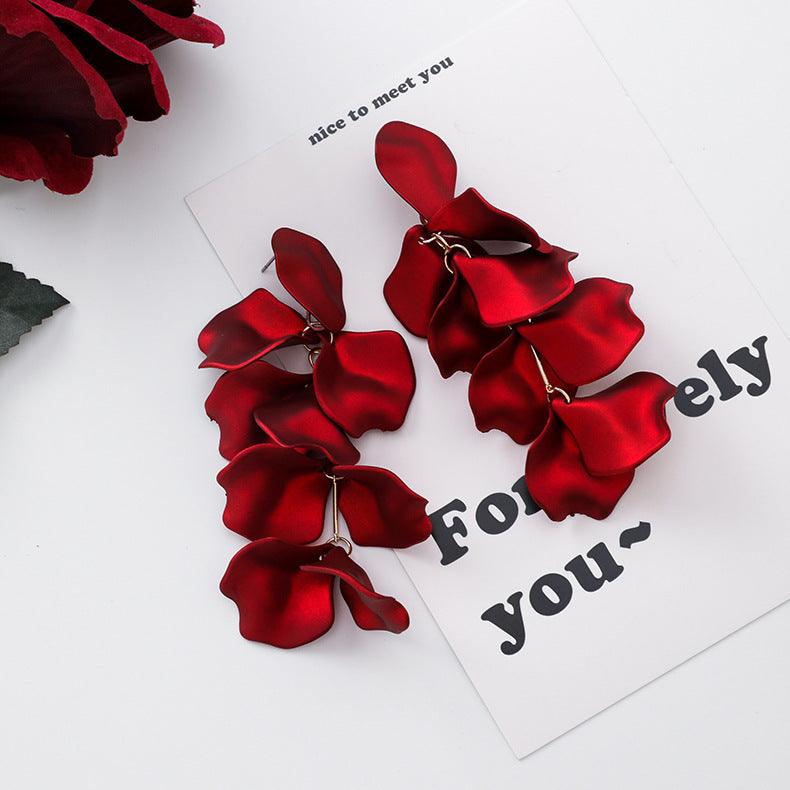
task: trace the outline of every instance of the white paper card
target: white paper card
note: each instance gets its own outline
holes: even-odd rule
[[[790,441],[790,423],[782,413],[790,398],[788,342],[573,14],[564,3],[531,0],[413,66],[371,83],[369,95],[349,97],[349,104],[191,195],[187,201],[243,295],[260,286],[276,290],[274,268],[262,275],[273,230],[284,224],[321,238],[341,265],[350,330],[401,329],[382,297],[382,286],[397,257],[404,231],[417,220],[413,211],[388,188],[374,166],[373,140],[382,123],[397,118],[428,128],[446,140],[459,162],[459,190],[475,185],[491,202],[529,221],[547,240],[581,253],[571,268],[577,280],[596,274],[634,283],[633,306],[648,328],[643,341],[606,385],[637,369],[655,370],[676,383],[698,377],[710,390],[696,401],[711,404],[706,414],[691,418],[668,406],[673,441],[637,471],[635,482],[610,518],[601,523],[579,516],[556,526],[540,512],[528,516],[515,484],[522,475],[526,451],[501,433],[477,433],[467,402],[467,375],[442,380],[423,340],[407,335],[418,378],[418,389],[405,426],[398,433],[366,435],[359,443],[364,463],[389,467],[428,499],[438,529],[466,551],[444,566],[435,540],[398,555],[517,756],[526,755],[789,598],[790,533],[784,507],[787,474],[782,460]],[[622,571],[617,578],[588,593],[565,565],[603,541]],[[519,592],[526,637],[523,647],[509,655],[499,647],[515,641],[480,615]],[[559,614],[542,616],[530,603],[545,574],[559,574],[569,581],[573,596]],[[748,348],[755,359],[762,336],[771,378],[754,375],[726,359],[738,349]],[[622,532],[648,522],[651,532],[629,548]],[[389,101],[373,100],[404,83],[408,88]],[[506,524],[497,535],[490,511]]]

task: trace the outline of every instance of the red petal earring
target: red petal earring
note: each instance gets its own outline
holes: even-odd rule
[[[405,548],[425,540],[431,533],[424,500],[389,470],[359,465],[360,454],[349,439],[372,429],[395,430],[403,424],[416,387],[413,366],[404,338],[392,331],[347,332],[340,270],[325,246],[315,238],[283,227],[272,236],[275,266],[280,283],[304,310],[304,316],[261,288],[214,317],[200,333],[198,344],[206,357],[201,366],[224,370],[206,401],[207,414],[220,426],[220,452],[229,462],[217,478],[227,495],[224,524],[251,541],[232,558],[219,589],[238,605],[242,636],[284,648],[300,646],[323,635],[334,622],[334,580],[338,578],[341,594],[359,628],[400,633],[409,625],[408,613],[395,599],[377,594],[365,572],[349,558],[353,545]],[[290,372],[273,365],[264,358],[278,348],[303,345],[312,373]],[[332,537],[314,546],[323,533],[326,505],[331,496]],[[351,540],[340,533],[340,515],[344,518]]]
[[[634,478],[634,469],[671,439],[664,408],[676,389],[656,373],[636,373],[593,396],[577,397],[577,388],[603,378],[619,367],[643,335],[644,327],[629,305],[633,287],[601,277],[574,282],[567,266],[577,255],[545,242],[526,222],[491,205],[473,187],[455,196],[457,165],[452,153],[440,138],[428,131],[399,121],[387,123],[376,136],[375,156],[379,171],[392,188],[419,213],[420,223],[407,230],[399,258],[384,287],[384,296],[395,315],[411,333],[427,339],[430,351],[444,378],[460,371],[470,372],[469,401],[479,431],[497,428],[529,448],[524,477],[531,495],[553,521],[581,512],[599,520],[609,515]],[[504,241],[520,245],[518,251],[503,254],[487,252],[485,242]]]

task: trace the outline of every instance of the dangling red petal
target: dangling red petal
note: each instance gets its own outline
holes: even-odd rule
[[[534,440],[542,430],[548,417],[549,405],[545,386],[540,377],[532,349],[517,333],[511,332],[503,342],[484,356],[474,370],[470,379],[468,396],[478,430],[485,432],[495,429],[503,431],[519,444],[526,444]]]
[[[395,548],[405,548],[427,540],[431,531],[431,525],[426,513],[427,500],[415,493],[398,477],[388,470],[375,467],[361,466],[336,466],[333,473],[342,479],[338,484],[338,504],[346,522],[353,541],[359,545]]]
[[[320,407],[312,386],[308,386],[276,401],[272,401],[257,409],[254,416],[257,425],[278,445],[320,454],[334,463],[356,464],[360,457],[358,450],[353,446],[344,432],[326,416]]]
[[[669,441],[671,434],[666,418],[665,409],[666,403],[675,393],[676,388],[658,374],[638,371],[596,395],[575,399],[569,404],[556,399],[553,405],[556,414],[572,434],[580,450],[584,464],[591,473],[598,475],[611,475],[631,470],[655,453]]]
[[[483,241],[488,240],[513,241],[528,244],[536,251],[546,253],[552,251],[552,245],[541,239],[538,233],[529,225],[517,217],[493,206],[474,188],[470,188],[444,206],[436,213],[431,215],[427,226],[429,230],[459,236],[466,239]]]
[[[576,385],[591,383],[609,374],[622,363],[643,335],[645,326],[630,308],[629,301],[633,286],[603,278],[590,278],[578,282],[570,294],[548,311],[538,316],[532,322],[519,325],[517,330],[534,345],[544,360],[548,361],[563,380]]]
[[[233,306],[222,311],[209,322],[199,335],[198,343],[206,358],[199,367],[213,367],[229,370],[241,368],[279,347],[296,341],[305,326],[305,320],[291,308],[281,302],[265,289],[258,289]]]
[[[303,570],[302,566],[316,563],[327,550],[327,544],[315,546],[295,546],[273,538],[265,538],[248,544],[233,557],[220,583],[221,592],[236,603],[239,611],[239,626],[241,635],[245,638],[283,648],[293,648],[315,640],[327,632],[334,622],[333,576]]]
[[[262,444],[248,448],[237,455],[218,475],[218,482],[226,491],[227,501],[222,520],[228,528],[252,540],[264,537],[275,537],[295,543],[307,543],[317,540],[323,531],[326,504],[331,484],[323,470],[324,462],[290,449],[268,444]]]
[[[442,262],[442,255],[433,246],[418,243],[424,232],[422,225],[416,225],[406,233],[399,259],[384,285],[384,296],[391,310],[408,331],[420,337],[427,337],[430,320],[441,300],[451,286],[452,276]]]
[[[316,395],[323,410],[348,433],[356,437],[371,429],[395,430],[403,424],[416,386],[414,370],[409,352],[404,340],[397,332],[389,331],[371,332],[343,332],[335,336],[334,342],[324,342],[314,368],[314,380]]]
[[[330,332],[339,332],[343,328],[346,318],[342,295],[342,277],[339,267],[323,243],[312,236],[287,228],[279,228],[273,235],[271,241],[278,278],[287,291]]]
[[[548,420],[543,431],[529,448],[525,471],[527,487],[531,496],[552,521],[561,521],[569,515],[583,514],[599,520],[607,517],[630,485],[634,476],[633,470],[609,476],[594,476],[585,468],[579,447],[570,431],[554,413],[550,412]]]
[[[483,356],[502,341],[510,332],[505,328],[492,328],[484,325],[479,314],[472,292],[461,276],[456,272],[449,290],[435,311],[429,326],[428,337],[429,349],[443,377],[447,378],[459,371],[472,372]]]
[[[245,448],[265,441],[265,435],[258,426],[253,415],[257,408],[267,403],[273,403],[302,390],[311,383],[311,374],[298,374],[283,370],[263,361],[257,361],[244,368],[224,373],[217,381],[206,402],[206,411],[209,417],[220,426],[220,455],[229,460]]]
[[[340,591],[350,610],[354,620],[359,627],[365,630],[384,630],[399,634],[409,627],[409,616],[405,608],[394,598],[377,593],[365,571],[350,558],[342,548],[334,547],[327,552],[318,563],[303,566],[303,571],[336,577],[340,580]]]
[[[444,142],[436,135],[422,128],[398,121],[393,121],[384,125],[377,134],[375,145],[375,160],[380,173],[391,187],[424,218],[430,217],[453,198],[457,171],[457,165],[452,153]]]
[[[482,320],[489,326],[504,326],[516,324],[543,312],[567,296],[573,290],[573,279],[568,270],[568,263],[576,257],[576,253],[568,252],[555,246],[549,253],[540,253],[531,249],[503,256],[469,257],[462,255],[454,256],[453,263],[463,275],[473,293]]]
[[[155,26],[164,31],[164,36],[160,33],[149,33],[147,42],[152,48],[160,45],[170,40],[179,39],[199,43],[210,43],[215,48],[223,44],[225,40],[224,32],[219,26],[207,19],[194,14],[190,8],[188,14],[183,15],[168,13],[153,7],[150,0],[144,3],[139,0],[127,0],[133,5]],[[182,6],[195,5],[194,0],[189,0],[189,4],[181,3]],[[172,10],[173,3],[167,3],[167,7]]]

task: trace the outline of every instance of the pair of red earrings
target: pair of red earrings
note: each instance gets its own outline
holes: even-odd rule
[[[224,524],[252,541],[234,556],[221,583],[221,591],[237,603],[244,637],[282,647],[294,647],[321,637],[333,624],[335,578],[357,626],[399,633],[408,626],[408,613],[395,599],[376,593],[364,571],[350,559],[352,544],[405,548],[427,539],[431,531],[424,500],[388,470],[358,465],[360,455],[350,440],[372,429],[397,430],[404,422],[415,388],[414,370],[406,344],[398,332],[346,332],[341,272],[321,241],[282,227],[271,238],[277,275],[284,288],[304,310],[299,313],[262,288],[216,316],[201,332],[198,344],[206,356],[201,366],[224,369],[205,405],[208,415],[220,425],[220,452],[230,462],[217,477],[227,494]],[[596,277],[575,283],[567,268],[576,255],[549,244],[523,221],[492,206],[472,187],[455,197],[456,159],[435,134],[400,121],[383,126],[376,139],[376,163],[387,183],[417,211],[421,222],[407,231],[399,259],[383,290],[389,306],[408,331],[425,338],[444,378],[460,371],[470,372],[469,401],[479,430],[501,429],[520,444],[530,443],[525,472],[528,492],[553,521],[579,512],[600,520],[609,515],[634,478],[634,469],[670,440],[664,407],[676,389],[656,373],[636,372],[593,396],[577,397],[577,389],[613,373],[641,338],[645,328],[629,305],[632,286]],[[312,372],[294,374],[263,359],[277,349],[303,345]],[[504,254],[487,252],[485,242],[513,242],[519,249]],[[321,543],[327,500],[331,497],[332,537]],[[339,513],[344,517],[351,541],[340,534]]]

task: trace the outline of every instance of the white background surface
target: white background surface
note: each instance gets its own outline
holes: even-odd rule
[[[161,53],[175,108],[169,118],[152,125],[133,124],[117,160],[101,162],[92,186],[77,200],[48,195],[39,185],[0,185],[0,257],[54,285],[73,302],[0,361],[0,624],[0,780],[11,788],[189,788],[325,787],[783,788],[790,696],[785,674],[790,610],[781,608],[522,762],[515,760],[393,555],[384,550],[365,559],[379,587],[397,592],[413,616],[408,638],[359,638],[346,616],[327,638],[299,652],[281,653],[245,642],[236,634],[234,607],[215,590],[229,555],[242,541],[220,526],[222,492],[212,481],[217,468],[216,431],[201,412],[211,374],[198,374],[195,335],[207,318],[234,299],[236,293],[181,199],[186,193],[303,125],[392,67],[433,49],[508,2],[402,2],[397,5],[364,2],[262,4],[206,2],[203,11],[224,26],[230,43],[218,51],[177,43]],[[787,11],[776,1],[753,7],[732,3],[573,0],[578,13],[729,244],[782,320],[790,314],[790,286],[781,246],[788,208]]]

